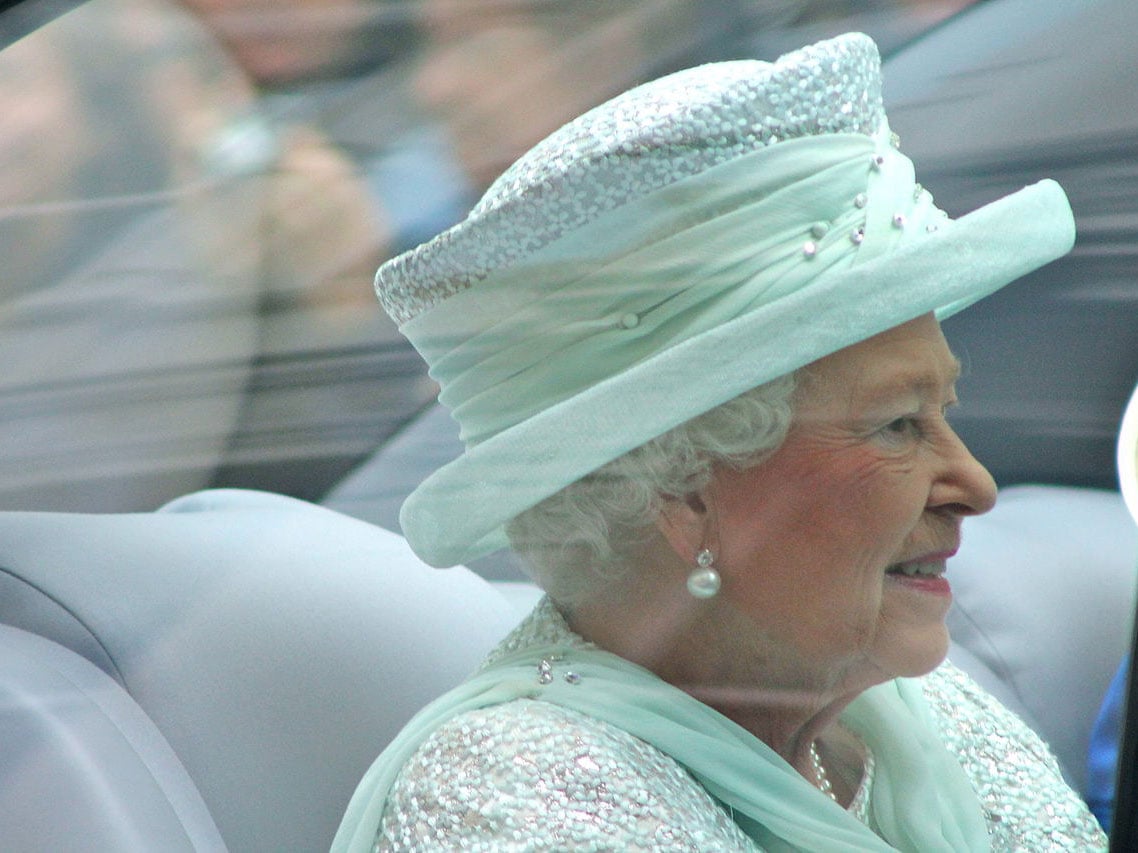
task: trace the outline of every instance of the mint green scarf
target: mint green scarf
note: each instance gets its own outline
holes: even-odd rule
[[[421,711],[371,766],[354,794],[332,846],[333,853],[367,853],[372,850],[388,793],[405,763],[437,727],[458,714],[523,698],[545,700],[608,722],[664,752],[686,768],[713,797],[732,809],[734,818],[745,834],[766,851],[891,851],[981,853],[989,849],[987,830],[978,799],[963,771],[938,738],[918,681],[899,679],[865,691],[844,713],[842,721],[860,736],[876,757],[876,769],[871,796],[871,814],[879,836],[811,785],[766,744],[724,716],[637,665],[602,650],[551,646],[531,647],[498,660]],[[540,684],[540,661],[556,659],[557,677]],[[580,677],[571,684],[561,676],[571,671]]]

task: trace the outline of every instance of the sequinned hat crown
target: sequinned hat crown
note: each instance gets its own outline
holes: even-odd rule
[[[1074,226],[1066,196],[1048,180],[952,221],[936,208],[888,127],[881,99],[880,62],[875,44],[865,35],[850,34],[785,55],[774,63],[739,61],[699,66],[635,88],[578,118],[540,143],[500,177],[462,223],[379,268],[376,282],[381,301],[429,365],[466,446],[465,453],[427,478],[402,506],[401,527],[411,546],[430,565],[452,565],[505,544],[504,523],[620,455],[749,389],[925,313],[946,316],[1069,250]]]
[[[456,292],[472,286],[489,272],[509,265],[604,212],[661,187],[780,141],[822,134],[849,133],[872,135],[885,123],[878,49],[866,35],[851,34],[802,49],[774,63],[746,60],[710,64],[681,71],[631,89],[575,119],[532,148],[496,180],[464,221],[434,240],[383,265],[375,282],[382,306],[398,322],[404,322]]]

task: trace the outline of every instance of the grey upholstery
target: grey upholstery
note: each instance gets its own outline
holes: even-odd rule
[[[84,658],[40,636],[0,624],[0,790],[0,833],[5,850],[112,851],[122,850],[223,851],[223,841],[191,778],[152,721],[114,680]]]
[[[1138,532],[1117,492],[1049,486],[1020,486],[1003,489],[992,513],[967,520],[961,550],[948,567],[956,601],[948,619],[955,646],[950,657],[1038,731],[1058,754],[1071,784],[1082,790],[1091,727],[1109,682],[1130,644],[1138,562]]]
[[[325,850],[356,782],[387,741],[417,709],[466,675],[491,645],[518,620],[517,604],[465,568],[441,573],[418,563],[399,537],[377,528],[295,500],[261,493],[217,490],[187,497],[154,514],[103,515],[0,512],[0,621],[47,637],[103,670],[142,709],[182,762],[230,850],[238,851]],[[85,773],[86,749],[77,744],[76,772]],[[16,774],[16,765],[0,764],[0,779]],[[94,819],[88,810],[70,815],[77,824]],[[4,729],[0,744],[12,743],[20,735]],[[125,844],[101,850],[163,849]],[[107,754],[99,762],[114,767],[118,760]],[[12,789],[0,781],[0,800]]]
[[[48,838],[99,838],[99,851],[176,849],[180,838],[203,850],[215,846],[209,820],[233,851],[325,850],[357,780],[374,757],[416,709],[462,678],[538,596],[532,585],[492,583],[463,568],[438,572],[421,564],[397,535],[327,509],[264,493],[225,490],[192,494],[153,514],[105,515],[0,512],[0,622],[18,628],[0,628],[0,822],[5,850],[43,850]],[[964,546],[949,568],[958,603],[951,617],[955,660],[1032,723],[1055,746],[1073,781],[1079,782],[1092,716],[1129,636],[1138,534],[1115,492],[1038,487],[1006,489],[995,512],[967,522]],[[20,805],[36,801],[44,782],[16,759],[31,730],[52,735],[51,783],[60,792],[49,812],[66,823],[47,836],[42,814]],[[62,661],[89,680],[63,690]],[[155,846],[128,834],[168,831],[171,843]],[[107,723],[127,719],[122,739],[107,737]],[[109,828],[104,811],[108,802],[121,812]],[[56,720],[66,717],[68,735],[55,737]],[[50,704],[20,697],[55,696]],[[47,849],[83,849],[52,842]]]

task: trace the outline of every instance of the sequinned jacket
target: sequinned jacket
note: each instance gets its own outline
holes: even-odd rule
[[[522,699],[456,716],[433,733],[404,766],[388,798],[376,843],[376,851],[754,851],[758,849],[733,821],[730,815],[683,767],[666,754],[604,721],[548,702]],[[1066,785],[1053,754],[1033,731],[949,662],[923,679],[924,690],[943,740],[965,770],[982,803],[993,851],[1105,851],[1108,841],[1081,799]],[[589,648],[546,600],[512,632],[488,658],[488,662],[533,644],[565,643]],[[862,784],[872,786],[872,774]]]

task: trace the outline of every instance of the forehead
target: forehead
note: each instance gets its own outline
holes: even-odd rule
[[[936,319],[930,314],[891,329],[820,359],[805,368],[802,389],[808,399],[816,392],[826,398],[838,397],[869,400],[900,394],[924,393],[939,395],[951,390],[961,373],[961,363],[951,351]]]

